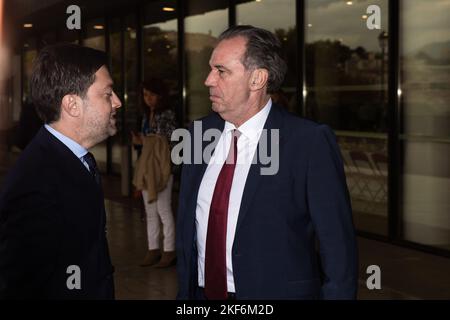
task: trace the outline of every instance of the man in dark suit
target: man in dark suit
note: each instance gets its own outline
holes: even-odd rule
[[[30,83],[32,101],[39,115],[45,123],[24,151],[5,179],[0,196],[0,299],[114,299],[113,271],[106,236],[106,219],[103,195],[99,172],[94,157],[87,150],[117,131],[114,116],[121,103],[112,88],[113,83],[106,67],[107,60],[104,52],[71,44],[59,44],[42,49],[35,62]]]
[[[357,289],[357,251],[350,203],[339,149],[334,135],[329,127],[296,117],[271,101],[270,94],[278,89],[283,80],[286,69],[279,42],[271,32],[251,26],[237,26],[229,29],[221,35],[209,62],[211,70],[205,82],[209,90],[213,112],[191,127],[191,143],[184,146],[193,148],[192,158],[183,163],[177,221],[178,299],[355,299]],[[194,144],[202,139],[201,153],[210,147],[201,136],[212,129],[220,130],[211,159],[198,161]],[[263,154],[270,155],[270,167],[261,159]],[[263,139],[263,133],[267,133],[267,139]]]

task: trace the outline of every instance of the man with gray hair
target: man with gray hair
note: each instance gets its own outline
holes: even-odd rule
[[[279,41],[271,32],[250,26],[234,26],[222,33],[209,61],[211,70],[204,84],[208,87],[213,113],[201,119],[202,134],[209,129],[217,129],[222,132],[210,161],[197,164],[192,161],[183,164],[177,223],[177,243],[179,299],[202,299],[215,300],[238,299],[352,299],[356,297],[357,281],[357,251],[350,202],[340,153],[334,134],[328,126],[296,117],[271,101],[270,94],[281,87],[286,70]],[[275,174],[262,175],[263,163],[257,159],[261,149],[266,149],[280,164]],[[277,132],[276,140],[262,139],[264,133]],[[199,134],[192,126],[191,134]],[[316,254],[318,242],[320,254]],[[199,138],[194,136],[192,142]]]

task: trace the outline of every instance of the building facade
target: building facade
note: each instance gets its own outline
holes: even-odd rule
[[[52,1],[23,16],[16,22],[19,38],[14,48],[8,77],[3,81],[5,89],[0,106],[0,132],[12,131],[19,120],[22,107],[29,99],[28,81],[33,60],[42,46],[62,41],[78,43],[107,51],[116,89],[123,103],[118,119],[119,134],[92,150],[105,173],[122,175],[122,194],[130,194],[131,174],[136,157],[130,142],[130,131],[138,129],[142,115],[138,83],[148,77],[163,78],[169,84],[172,105],[177,114],[180,127],[185,127],[192,121],[207,114],[211,109],[204,81],[209,71],[208,61],[218,35],[230,25],[248,24],[269,29],[279,37],[289,67],[282,90],[274,97],[289,110],[301,116],[330,125],[334,130],[341,148],[354,212],[355,225],[360,234],[450,257],[450,23],[447,17],[450,7],[449,0],[363,0],[355,1],[333,0],[202,0],[116,1]],[[67,26],[67,6],[77,4],[81,14],[81,29],[69,30]]]

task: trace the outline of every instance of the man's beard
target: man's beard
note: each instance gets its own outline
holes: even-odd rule
[[[115,135],[118,131],[117,122],[117,118],[116,120],[117,113],[115,112],[113,113],[111,113],[108,126],[108,130],[109,136],[111,136]]]

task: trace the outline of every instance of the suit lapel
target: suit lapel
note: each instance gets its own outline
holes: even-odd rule
[[[193,164],[193,179],[192,190],[196,190],[196,193],[191,196],[189,204],[187,204],[187,213],[190,215],[185,218],[191,223],[186,223],[185,236],[187,236],[185,243],[188,244],[192,244],[192,237],[190,240],[189,236],[194,236],[195,240],[195,217],[197,200],[199,188],[208,164],[202,160],[202,164]],[[247,213],[258,186],[261,174],[261,169],[263,166],[259,161],[251,165],[244,189],[236,230],[237,233]],[[281,129],[282,125],[282,113],[277,105],[273,104],[270,112],[263,129]],[[218,114],[213,114],[210,119],[206,119],[203,122],[202,135],[208,128],[215,128],[223,131],[225,122]],[[210,142],[206,141],[206,142],[202,140],[202,152]],[[260,144],[259,142],[258,145],[255,156],[259,154]],[[271,154],[271,147],[268,143],[268,154]],[[280,131],[280,148],[281,150],[282,136]],[[270,134],[268,137],[268,141],[270,141]],[[191,148],[194,142],[192,141]],[[193,137],[195,138],[199,139],[199,137]],[[194,157],[192,156],[192,162]]]
[[[201,164],[196,164],[194,161],[194,154],[191,155],[192,167],[192,186],[191,190],[195,190],[195,193],[189,198],[189,202],[187,205],[187,213],[186,220],[190,223],[186,223],[185,236],[186,241],[184,242],[187,244],[191,243],[192,235],[195,240],[195,218],[199,188],[208,164],[203,160],[203,152],[207,146],[212,142],[208,141],[203,141],[203,135],[206,130],[213,128],[223,131],[225,122],[217,113],[213,113],[202,122],[202,130],[198,133],[194,131],[192,135],[193,137],[191,143],[191,150],[195,150],[194,146],[195,140],[202,140],[202,147]],[[201,134],[201,136],[194,136],[197,134]],[[217,144],[218,140],[213,143]]]
[[[244,189],[240,207],[236,229],[236,236],[239,230],[252,202],[261,179],[261,168],[265,167],[263,166],[257,157],[258,161],[252,164],[249,171]],[[282,135],[281,131],[282,125],[282,113],[277,105],[273,104],[271,110],[265,123],[264,128],[268,132],[267,139],[268,144],[267,149],[268,150],[267,154],[271,156],[270,132],[271,129],[280,129],[279,151],[281,155]],[[261,147],[261,138],[256,149],[255,157],[259,156],[259,151]]]
[[[103,187],[98,185],[89,171],[80,160],[67,146],[54,136],[43,126],[38,134],[38,139],[43,146],[49,149],[49,153],[53,159],[54,165],[60,168],[64,174],[60,179],[65,179],[65,183],[70,184],[72,187],[79,186],[84,195],[89,195],[92,199],[92,203],[98,204],[100,211],[100,228],[104,228],[106,224],[106,211],[104,201]],[[89,201],[86,197],[82,201]]]
[[[55,165],[61,168],[75,181],[80,181],[81,184],[93,190],[102,191],[95,182],[90,173],[84,165],[68,147],[54,136],[44,127],[42,127],[36,137],[43,146],[52,149],[48,152],[54,160],[55,158]]]

